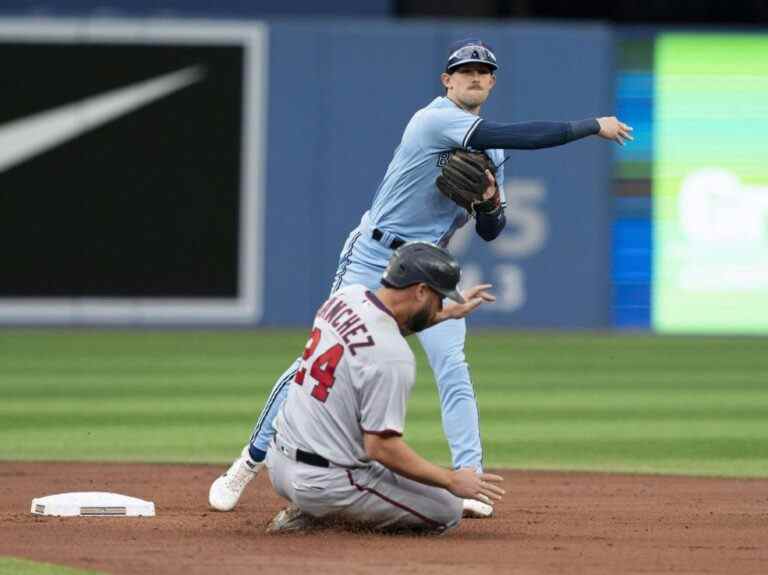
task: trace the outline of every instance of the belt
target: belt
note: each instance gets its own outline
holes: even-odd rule
[[[294,459],[298,462],[319,467],[327,468],[331,465],[329,461],[322,456],[296,448],[289,446],[275,437],[275,445],[282,453],[290,458]]]
[[[405,241],[401,239],[396,237],[389,241],[389,245],[381,239],[385,236],[383,232],[376,227],[372,232],[372,238],[393,250],[397,249],[406,243]]]
[[[310,465],[326,468],[330,467],[330,462],[322,456],[312,453],[303,451],[303,450],[296,448],[296,461],[304,463]]]

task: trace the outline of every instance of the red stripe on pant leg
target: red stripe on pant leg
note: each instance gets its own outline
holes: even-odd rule
[[[389,503],[414,515],[435,529],[444,529],[447,527],[425,516],[403,504],[395,501],[371,488],[359,485],[353,479],[351,472],[347,469],[347,474],[351,485],[361,492],[367,492],[377,496]]]

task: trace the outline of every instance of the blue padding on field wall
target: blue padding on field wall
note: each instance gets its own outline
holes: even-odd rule
[[[497,121],[577,119],[613,113],[613,48],[611,32],[603,26],[502,25],[350,21],[324,25],[283,22],[270,23],[265,294],[264,323],[270,325],[307,325],[317,306],[327,295],[344,240],[369,205],[411,115],[442,92],[439,79],[451,40],[478,35],[494,46],[500,65],[496,88],[482,116]],[[472,320],[478,324],[555,327],[606,327],[610,317],[610,144],[593,138],[563,147],[535,152],[514,152],[507,166],[507,178],[544,190],[533,205],[545,220],[546,238],[532,253],[505,248],[503,240],[487,244],[475,236],[463,243],[457,254],[464,265],[496,284],[501,271],[520,275],[524,292],[520,301],[479,313]],[[512,222],[505,233],[506,245],[513,244],[522,231]]]
[[[614,327],[649,328],[651,315],[652,267],[652,222],[649,215],[645,217],[617,217],[613,226],[613,313]],[[650,213],[650,199],[646,198],[647,205]]]

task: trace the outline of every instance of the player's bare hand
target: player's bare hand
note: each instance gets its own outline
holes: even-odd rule
[[[623,146],[627,140],[632,140],[634,139],[631,133],[633,129],[632,127],[618,120],[615,116],[605,117],[596,118],[600,126],[599,136],[616,142]]]
[[[490,303],[496,301],[496,297],[488,291],[492,286],[492,284],[481,284],[465,290],[462,294],[466,302],[462,304],[451,302],[445,305],[441,311],[437,313],[436,323],[448,319],[460,319],[467,316],[483,303]]]
[[[483,200],[487,200],[493,197],[496,192],[496,181],[494,176],[490,170],[484,170],[488,180],[488,186],[482,197]]]
[[[483,302],[493,302],[497,299],[488,291],[492,286],[492,284],[479,284],[464,291],[462,294],[467,303],[478,299],[478,305]]]
[[[506,492],[497,484],[502,482],[503,478],[497,475],[485,473],[478,474],[473,468],[463,468],[452,472],[451,481],[448,490],[458,497],[466,499],[476,499],[487,503],[492,500],[499,501]]]

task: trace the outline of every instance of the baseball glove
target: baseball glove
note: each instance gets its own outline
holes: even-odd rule
[[[492,198],[483,201],[483,195],[488,187],[488,179],[485,171],[489,170],[495,177],[495,166],[488,156],[482,152],[474,152],[455,148],[450,154],[442,170],[436,181],[436,185],[440,192],[473,215],[477,213],[488,213],[500,208],[500,195],[497,187]]]

